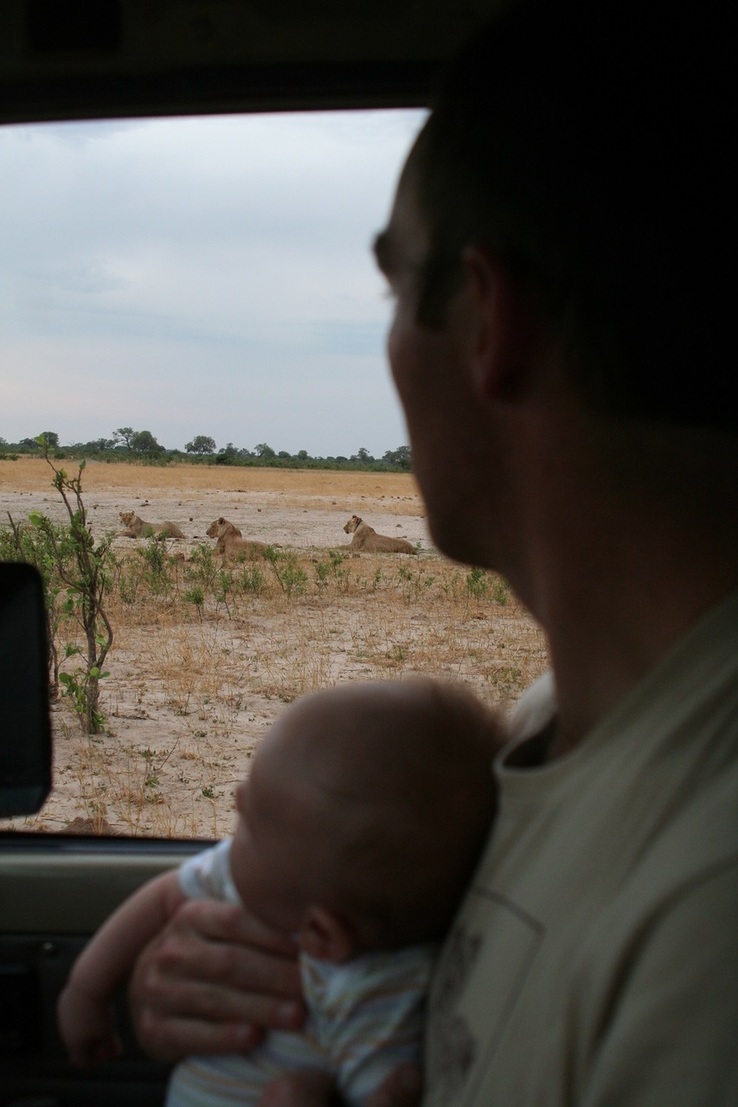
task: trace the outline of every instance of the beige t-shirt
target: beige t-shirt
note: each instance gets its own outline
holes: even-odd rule
[[[738,594],[710,613],[573,753],[533,769],[510,767],[510,746],[499,757],[500,808],[488,847],[444,950],[434,981],[427,1032],[427,1107],[736,1107],[738,1103]],[[513,725],[516,739],[536,732],[555,712],[551,682],[544,680],[524,698]]]

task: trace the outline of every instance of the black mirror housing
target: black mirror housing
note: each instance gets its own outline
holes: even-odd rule
[[[49,702],[48,648],[43,586],[40,573],[27,563],[1,562],[0,567],[0,817],[34,814],[41,808],[50,790],[52,771],[52,747]]]

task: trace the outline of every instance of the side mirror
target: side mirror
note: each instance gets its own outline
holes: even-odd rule
[[[41,808],[51,788],[51,728],[50,724],[47,634],[42,580],[37,570],[29,564],[2,562],[0,566],[0,817],[34,814]]]

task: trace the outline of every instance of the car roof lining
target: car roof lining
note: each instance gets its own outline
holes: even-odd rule
[[[373,0],[359,10],[338,0],[4,0],[0,8],[0,122],[244,111],[295,110],[427,105],[443,62],[475,28],[499,11],[505,0]]]

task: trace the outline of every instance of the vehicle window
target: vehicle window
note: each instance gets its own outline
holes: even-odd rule
[[[432,671],[467,680],[492,702],[508,702],[546,666],[542,636],[501,579],[448,562],[434,548],[413,476],[406,432],[385,364],[384,337],[390,307],[368,249],[386,218],[399,164],[422,120],[418,110],[20,125],[0,129],[0,333],[4,370],[0,433],[0,559],[33,559],[45,574],[50,625],[54,787],[39,815],[0,822],[4,830],[189,838],[219,838],[233,825],[233,792],[260,737],[285,703],[312,689],[339,682]],[[405,547],[390,552],[358,551],[346,526],[353,515]],[[98,599],[86,624],[79,595],[94,587]],[[242,532],[235,545],[219,520]]]

